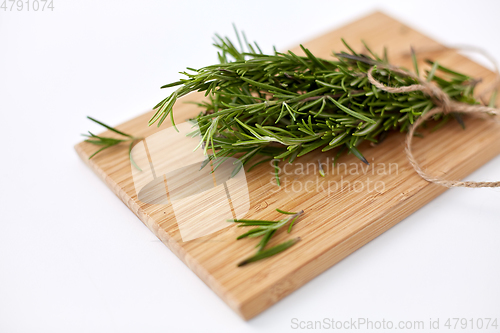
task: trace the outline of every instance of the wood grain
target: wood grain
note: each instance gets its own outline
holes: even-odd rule
[[[299,235],[303,240],[287,251],[266,260],[240,268],[235,265],[254,252],[255,239],[234,240],[241,230],[231,225],[215,233],[188,241],[183,241],[171,204],[159,205],[146,204],[139,201],[134,187],[130,163],[124,146],[114,147],[90,160],[87,159],[96,147],[83,141],[74,147],[82,159],[139,218],[143,223],[243,319],[252,318],[379,235],[445,191],[443,187],[428,183],[417,175],[406,160],[403,150],[404,134],[392,133],[382,144],[374,147],[367,145],[361,147],[364,155],[372,163],[368,170],[352,155],[342,157],[340,169],[332,169],[331,160],[334,154],[330,152],[309,154],[298,160],[296,165],[289,165],[281,174],[282,186],[278,187],[274,184],[271,166],[266,163],[247,173],[250,207],[247,218],[281,219],[275,208],[293,211],[303,209],[305,213],[290,235],[285,232],[278,233],[270,245],[276,244]],[[466,119],[466,130],[462,130],[456,123],[450,123],[436,132],[425,132],[424,138],[415,140],[414,153],[423,166],[433,173],[456,179],[464,177],[500,153],[500,124],[478,119]],[[340,41],[341,37],[347,40],[355,50],[363,50],[361,39],[365,40],[375,52],[381,53],[386,45],[392,63],[409,67],[411,62],[407,55],[410,45],[417,49],[438,46],[436,42],[384,14],[377,12],[357,21],[305,43],[314,54],[321,57],[331,57],[332,50],[339,51],[345,49]],[[452,50],[424,54],[429,58],[436,60],[441,64],[483,79],[483,87],[494,78],[493,73]],[[147,137],[169,126],[169,121],[160,128],[146,126],[153,112],[148,112],[116,127],[124,132],[143,137]],[[191,104],[177,103],[174,109],[176,123],[199,114],[199,109]],[[320,177],[313,167],[319,159],[327,164],[326,177]],[[195,94],[187,96],[184,100],[198,101],[203,97]],[[102,135],[114,136],[108,131]],[[298,47],[294,52],[301,53]]]

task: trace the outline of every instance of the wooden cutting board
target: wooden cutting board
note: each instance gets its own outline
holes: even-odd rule
[[[171,203],[153,205],[139,201],[135,188],[126,145],[114,147],[88,160],[97,147],[82,141],[74,148],[82,159],[167,247],[171,249],[183,262],[236,312],[245,319],[252,318],[382,233],[445,191],[443,187],[426,182],[417,175],[407,161],[403,149],[404,134],[393,133],[379,146],[361,146],[362,153],[371,163],[368,169],[352,155],[342,157],[337,168],[331,168],[333,152],[309,154],[297,160],[299,167],[282,165],[281,188],[273,180],[271,165],[265,163],[246,174],[250,206],[245,218],[266,219],[278,219],[283,217],[275,212],[275,208],[291,211],[303,209],[305,213],[291,234],[279,232],[270,245],[277,244],[299,235],[302,240],[287,251],[268,259],[239,268],[237,263],[254,253],[255,239],[234,240],[243,231],[229,222],[227,227],[209,235],[183,241]],[[424,139],[415,138],[414,154],[424,167],[435,174],[457,179],[464,177],[500,153],[500,125],[491,121],[466,119],[466,131],[453,122],[434,132],[424,131]],[[379,11],[303,44],[316,55],[328,59],[334,51],[344,50],[339,38],[345,38],[357,52],[363,49],[361,39],[365,40],[375,52],[382,54],[384,45],[388,48],[390,62],[410,68],[411,62],[408,53],[410,45],[417,49],[437,47],[438,43]],[[440,50],[420,55],[437,61],[441,64],[484,80],[477,90],[494,80],[492,72],[449,49]],[[153,112],[149,112],[116,127],[135,136],[147,137],[171,125],[168,121],[160,128],[146,126]],[[194,105],[177,102],[174,111],[176,123],[198,114],[200,109]],[[312,166],[319,160],[325,163],[326,176],[322,178]],[[188,95],[184,100],[201,100],[201,95]],[[308,165],[312,167],[308,170],[299,170]],[[102,135],[115,136],[108,131]],[[294,52],[301,53],[299,48],[293,48]]]

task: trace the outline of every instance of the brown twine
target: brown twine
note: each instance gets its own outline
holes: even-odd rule
[[[376,87],[384,91],[391,93],[405,93],[413,91],[421,91],[431,97],[434,102],[437,106],[418,117],[414,124],[410,127],[406,137],[405,146],[405,152],[410,163],[417,173],[424,179],[430,182],[447,187],[467,187],[471,188],[490,187],[500,187],[500,181],[492,182],[459,181],[449,180],[437,176],[433,176],[422,170],[420,165],[415,158],[412,151],[412,142],[415,130],[425,121],[437,114],[442,113],[446,114],[454,112],[475,115],[500,115],[500,109],[493,108],[481,105],[472,105],[451,100],[448,95],[435,85],[422,79],[416,75],[412,73],[395,66],[378,64],[377,67],[388,69],[394,72],[414,78],[419,83],[408,86],[400,87],[392,87],[386,86],[374,78],[372,74],[375,66],[370,68],[367,73],[368,80]]]

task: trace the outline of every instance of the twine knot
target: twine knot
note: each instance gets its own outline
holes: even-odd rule
[[[415,74],[404,70],[399,67],[391,65],[379,64],[377,66],[387,69],[399,74],[410,77],[416,80],[418,84],[400,87],[392,87],[384,85],[373,77],[373,72],[376,66],[371,67],[367,72],[367,76],[370,83],[379,89],[391,93],[406,93],[414,91],[420,91],[429,96],[436,106],[432,109],[418,117],[414,123],[409,129],[406,137],[405,146],[405,152],[410,163],[416,172],[424,179],[433,183],[448,187],[467,187],[471,188],[488,187],[500,187],[500,181],[494,182],[485,182],[463,181],[448,180],[440,177],[430,175],[424,171],[414,157],[412,151],[412,142],[415,130],[426,120],[437,114],[441,113],[448,114],[452,112],[480,115],[500,115],[500,109],[493,108],[481,105],[473,105],[454,101],[441,89],[435,85],[422,79]]]

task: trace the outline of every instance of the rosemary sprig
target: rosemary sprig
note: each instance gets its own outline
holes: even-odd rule
[[[379,90],[369,82],[366,73],[370,67],[381,64],[375,74],[376,79],[386,85],[397,87],[415,84],[416,80],[385,68],[388,63],[387,56],[381,58],[367,47],[368,54],[358,54],[344,41],[349,53],[343,52],[335,54],[338,60],[329,60],[316,57],[306,48],[300,45],[305,56],[300,56],[291,51],[284,53],[263,54],[258,45],[245,42],[246,46],[235,47],[231,40],[217,35],[214,44],[217,49],[220,63],[197,69],[188,68],[183,79],[166,85],[161,88],[180,86],[177,90],[155,106],[156,112],[148,123],[161,125],[168,115],[172,117],[172,109],[178,98],[194,91],[204,91],[209,100],[197,104],[205,110],[195,118],[199,126],[205,149],[209,149],[219,157],[239,156],[244,165],[259,155],[292,162],[298,157],[319,149],[324,152],[338,147],[369,164],[357,147],[365,140],[375,143],[381,142],[388,130],[406,131],[417,118],[435,106],[431,98],[420,91],[394,94]],[[478,102],[472,97],[476,80],[430,61],[431,71],[426,71],[427,79],[435,83],[454,100],[474,104]],[[450,115],[437,115],[433,118],[445,122],[454,117]],[[415,73],[420,72],[414,55]],[[277,161],[273,164],[277,170]]]
[[[281,228],[289,223],[288,232],[290,234],[294,223],[303,212],[302,210],[298,212],[288,212],[278,209],[275,210],[282,214],[291,215],[288,217],[277,221],[245,219],[232,219],[227,222],[232,222],[239,223],[238,227],[245,227],[254,226],[256,227],[238,236],[237,239],[262,237],[258,244],[256,246],[258,249],[257,253],[253,256],[239,263],[238,266],[242,266],[274,255],[287,249],[296,243],[300,238],[293,239],[266,250],[265,247],[268,243],[273,235]]]
[[[97,136],[89,131],[88,134],[81,134],[84,136],[90,138],[84,141],[95,145],[102,146],[102,147],[89,156],[89,160],[96,155],[104,150],[119,144],[123,142],[130,142],[129,146],[128,151],[129,158],[133,166],[140,171],[142,171],[137,165],[133,159],[131,153],[134,144],[137,140],[141,140],[142,138],[133,136],[120,131],[93,118],[89,116],[87,118],[111,131],[116,133],[126,138],[123,139],[119,139],[108,137]]]

